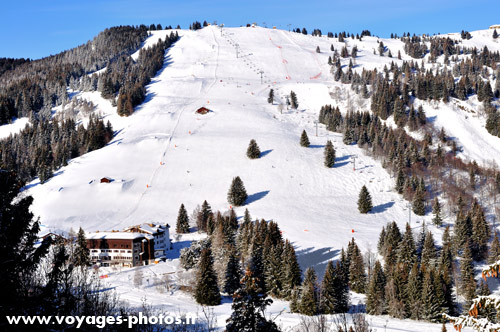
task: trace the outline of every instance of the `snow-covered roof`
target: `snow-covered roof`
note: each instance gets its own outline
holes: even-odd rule
[[[94,233],[87,233],[86,235],[87,239],[96,239],[94,240],[101,239],[122,239],[131,240],[144,237],[148,239],[153,239],[152,235],[142,233],[128,232],[96,232]]]
[[[143,223],[143,224],[131,226],[124,229],[124,232],[134,232],[134,230],[138,229],[142,232],[144,232],[150,234],[154,234],[160,232],[164,232],[167,228],[168,226],[163,225],[159,224],[147,223]]]

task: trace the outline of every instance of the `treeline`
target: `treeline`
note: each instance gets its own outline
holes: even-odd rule
[[[128,55],[135,51],[148,36],[147,27],[142,25],[137,27],[129,26],[122,26],[106,29],[93,39],[85,44],[64,52],[35,61],[28,61],[14,66],[0,75],[0,125],[10,122],[12,117],[27,117],[32,112],[36,113],[43,110],[42,115],[49,116],[51,108],[69,100],[67,93],[67,86],[75,84],[88,73],[104,68],[118,59],[123,55]]]
[[[178,34],[173,32],[163,41],[160,39],[157,44],[149,48],[140,50],[136,63],[129,57],[125,57],[119,61],[114,62],[100,78],[104,82],[101,93],[106,98],[114,97],[117,90],[119,93],[117,107],[118,114],[122,116],[127,116],[133,113],[134,107],[140,104],[144,101],[146,94],[146,89],[145,87],[163,66],[165,50],[171,46],[171,44],[178,40]]]
[[[498,110],[491,103],[493,99],[500,97],[500,70],[495,74],[496,82],[494,87],[490,84],[489,73],[479,68],[485,68],[483,58],[478,56],[454,65],[453,70],[443,70],[434,72],[412,61],[403,63],[401,68],[392,62],[390,68],[385,67],[383,72],[379,72],[375,69],[371,71],[364,71],[360,74],[352,70],[352,60],[347,70],[343,69],[339,58],[335,53],[333,59],[329,60],[335,80],[348,84],[352,84],[352,89],[359,93],[366,99],[370,96],[368,85],[371,87],[371,110],[385,120],[393,114],[398,127],[403,127],[415,116],[420,117],[420,122],[424,122],[425,116],[421,108],[417,113],[413,108],[413,97],[422,100],[434,100],[448,102],[452,97],[464,100],[477,93],[478,100],[483,103],[483,108],[487,117],[487,130],[493,135],[500,135],[500,116]],[[411,125],[411,130],[418,129],[419,126]],[[457,81],[456,77],[461,77]]]
[[[209,237],[181,251],[181,266],[187,269],[196,267],[198,271],[207,270],[206,266],[199,266],[202,250],[209,250],[212,258],[211,268],[215,271],[215,285],[220,292],[231,295],[239,288],[243,272],[248,267],[257,281],[260,292],[278,298],[290,299],[294,290],[301,285],[301,271],[298,264],[294,248],[288,240],[284,240],[277,224],[273,221],[267,222],[263,220],[252,221],[247,209],[243,221],[239,226],[234,210],[230,210],[227,214],[223,215],[219,212],[213,213],[209,204],[205,201],[201,208],[195,214],[199,230],[206,231]],[[201,282],[200,277],[204,273],[198,273],[197,284],[195,291],[197,302],[205,304],[211,294],[205,294],[196,290],[208,287]],[[211,305],[220,304],[220,299]],[[183,213],[179,211],[179,218]]]
[[[368,30],[364,30],[360,33],[356,34],[343,31],[338,33],[328,32],[327,35],[328,38],[338,38],[339,43],[340,42],[344,42],[345,38],[349,38],[361,40],[363,36],[371,36],[371,32]],[[292,31],[296,33],[300,33],[306,35],[308,34],[307,30],[305,27],[301,29],[297,28],[293,29]],[[314,29],[311,33],[312,36],[316,36],[321,37],[322,33],[320,29]]]
[[[12,70],[18,66],[27,62],[31,61],[30,59],[18,58],[20,59],[8,58],[0,58],[0,76],[1,76],[7,71]]]
[[[0,169],[15,171],[18,177],[24,181],[28,181],[38,176],[42,183],[49,179],[55,170],[67,164],[69,160],[91,151],[104,147],[113,138],[113,130],[109,120],[106,126],[102,120],[91,114],[86,128],[81,124],[77,126],[74,120],[70,119],[59,121],[55,119],[51,121],[43,119],[38,120],[33,117],[31,125],[25,127],[21,132],[4,139],[0,141]]]
[[[208,238],[194,243],[188,248],[181,250],[180,264],[187,270],[197,268],[195,285],[193,291],[196,301],[201,304],[216,305],[221,301],[220,293],[233,296],[242,286],[241,281],[245,269],[251,274],[261,295],[290,301],[291,312],[298,312],[306,315],[329,314],[347,312],[349,308],[349,288],[360,293],[365,292],[367,277],[364,270],[363,257],[354,239],[349,244],[346,253],[342,248],[341,259],[337,262],[329,261],[321,285],[313,268],[307,269],[302,280],[301,270],[292,244],[283,238],[277,223],[273,221],[258,220],[252,221],[247,209],[240,225],[233,209],[224,215],[219,212],[213,213],[209,204],[205,201],[202,206],[194,211],[193,216],[200,231],[207,231]],[[178,217],[178,225],[187,224],[187,213],[182,205]]]
[[[443,312],[454,316],[459,310],[453,290],[455,286],[458,294],[464,297],[466,303],[461,307],[467,312],[473,299],[476,295],[489,295],[490,292],[486,283],[482,281],[479,285],[475,279],[473,260],[481,261],[488,256],[487,240],[490,235],[489,225],[484,221],[484,213],[476,201],[468,212],[461,206],[457,216],[457,226],[452,235],[448,226],[443,234],[441,249],[436,246],[431,232],[426,231],[425,224],[416,240],[408,223],[405,233],[401,233],[395,221],[382,228],[377,246],[379,255],[384,258],[384,268],[378,260],[368,269],[372,271],[367,293],[367,312],[371,314],[388,314],[393,317],[441,321]],[[489,253],[488,261],[497,261],[500,253],[498,238],[496,234]],[[469,220],[467,227],[458,226],[465,214]],[[478,243],[484,244],[478,247]]]
[[[454,209],[460,199],[465,202],[465,206],[472,206],[474,194],[480,191],[484,197],[488,197],[495,200],[500,191],[500,171],[493,169],[487,169],[479,166],[474,162],[466,163],[455,157],[460,148],[447,137],[445,131],[434,132],[429,126],[423,140],[414,139],[403,130],[398,128],[391,128],[382,122],[379,116],[364,112],[348,112],[344,117],[338,109],[328,105],[321,108],[319,122],[325,124],[328,130],[342,132],[344,143],[349,144],[356,144],[368,150],[373,155],[382,159],[384,167],[389,169],[395,176],[395,189],[413,204],[413,210],[418,215],[426,214],[429,210],[429,200],[439,193],[443,193],[447,200],[450,211]],[[482,190],[486,188],[490,189],[485,194]]]

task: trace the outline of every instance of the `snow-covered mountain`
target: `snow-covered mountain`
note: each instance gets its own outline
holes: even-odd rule
[[[28,192],[34,197],[33,212],[40,218],[45,230],[64,232],[82,227],[87,231],[119,229],[144,222],[166,222],[174,225],[181,202],[191,211],[206,199],[215,211],[230,209],[226,196],[233,177],[240,176],[249,195],[246,206],[235,208],[239,217],[247,207],[253,218],[273,219],[279,224],[284,236],[294,242],[302,268],[313,266],[321,276],[328,259],[337,259],[341,249],[354,237],[362,250],[376,252],[379,231],[387,222],[396,221],[402,230],[410,215],[416,233],[424,220],[430,226],[431,216],[419,217],[409,212],[407,203],[393,190],[394,181],[381,164],[356,146],[342,144],[342,135],[327,131],[323,124],[316,125],[320,107],[326,104],[339,105],[341,109],[370,110],[370,101],[357,95],[346,85],[334,81],[328,62],[331,44],[337,50],[356,45],[359,51],[353,70],[374,69],[413,59],[404,53],[404,44],[398,39],[364,37],[362,41],[348,38],[344,44],[336,38],[318,37],[279,30],[259,28],[221,28],[210,26],[197,31],[178,30],[181,39],[167,51],[163,68],[147,88],[147,99],[131,116],[124,118],[118,116],[114,107],[97,92],[74,92],[73,96],[93,101],[100,113],[113,124],[117,136],[106,147],[74,159],[46,183],[31,182]],[[484,127],[485,119],[466,110],[478,108],[476,97],[466,101],[452,100],[449,104],[422,102],[427,115],[437,128],[442,127],[463,146],[461,157],[483,163],[500,160],[500,138],[490,135]],[[500,44],[491,39],[491,30],[472,32],[473,39],[463,41],[464,46],[500,50]],[[363,216],[357,209],[358,192],[365,184],[373,197],[374,212]],[[338,152],[336,163],[330,170],[323,166],[323,147],[329,138]],[[263,152],[261,159],[249,160],[245,153],[250,139],[255,139]],[[401,51],[402,60],[374,55],[380,40],[394,55]],[[282,106],[291,90],[297,94],[299,106],[296,111]],[[142,47],[151,46],[171,31],[153,31]],[[312,145],[305,149],[299,145],[299,137],[304,128],[308,134]],[[275,90],[276,99],[273,106],[266,101],[270,88]],[[427,330],[439,330],[439,325],[412,323]],[[194,112],[202,106],[212,111],[204,116]],[[439,241],[443,230],[429,226]],[[117,285],[126,284],[125,275],[117,276]],[[99,183],[102,176],[114,179],[110,184]],[[177,305],[186,301],[194,303],[191,298],[174,300]],[[451,38],[460,38],[460,34],[449,34]],[[135,294],[129,300],[141,298]]]

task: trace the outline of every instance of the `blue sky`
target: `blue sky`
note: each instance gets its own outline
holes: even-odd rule
[[[231,0],[198,1],[142,0],[97,0],[63,1],[59,0],[39,1],[19,1],[12,0],[2,3],[0,20],[0,57],[27,57],[36,59],[74,47],[91,39],[105,28],[118,25],[158,24],[174,26],[180,24],[182,28],[187,28],[194,20],[223,23],[227,26],[238,26],[252,22],[287,29],[289,23],[294,27],[305,27],[309,32],[316,28],[322,29],[322,33],[344,31],[358,33],[366,29],[379,36],[386,37],[392,32],[401,35],[405,32],[418,33],[442,33],[484,29],[493,24],[500,24],[498,0],[473,1],[455,0],[423,0],[419,1],[391,0],[357,0],[331,1],[316,0],[302,1],[260,0],[247,1]]]

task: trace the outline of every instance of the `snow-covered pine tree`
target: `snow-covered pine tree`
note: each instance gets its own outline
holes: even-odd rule
[[[206,248],[201,251],[201,257],[198,266],[195,291],[195,298],[198,303],[204,305],[216,305],[220,304],[221,298],[217,281],[217,277],[214,270],[213,265],[213,260],[210,248]]]
[[[373,207],[372,202],[371,196],[366,187],[367,186],[363,186],[360,192],[358,202],[358,209],[360,213],[365,214],[371,211]]]
[[[256,159],[260,157],[261,152],[259,148],[259,147],[254,139],[251,139],[251,140],[247,149],[247,151],[246,153],[248,158],[252,159]]]
[[[241,282],[241,288],[237,290],[233,296],[232,313],[230,317],[225,321],[227,322],[226,329],[227,332],[279,332],[278,328],[274,322],[265,318],[265,308],[272,303],[272,299],[267,299],[263,294],[262,290],[258,288],[258,283],[248,267]]]
[[[186,210],[183,203],[182,205],[181,203],[178,214],[176,225],[176,232],[180,234],[181,233],[189,233],[189,218]]]
[[[303,130],[303,131],[300,138],[300,145],[303,147],[309,147],[310,143],[308,137],[308,136],[305,130]]]
[[[239,176],[238,176],[234,178],[233,177],[232,183],[228,192],[227,197],[229,203],[235,206],[240,206],[244,205],[246,200],[248,197],[243,182]]]
[[[470,327],[479,332],[488,332],[500,330],[500,323],[487,317],[478,318],[479,314],[492,309],[498,312],[500,309],[500,298],[496,295],[487,295],[483,296],[480,296],[473,299],[466,313],[457,317],[452,316],[448,314],[443,314],[443,318],[452,322],[456,330],[460,330],[465,327]],[[482,276],[485,281],[487,277],[498,276],[498,272],[500,268],[500,261],[498,261],[489,265],[482,270]]]
[[[331,140],[327,140],[327,142],[325,146],[324,155],[324,163],[325,167],[329,168],[333,167],[335,163],[336,153],[332,143]]]

